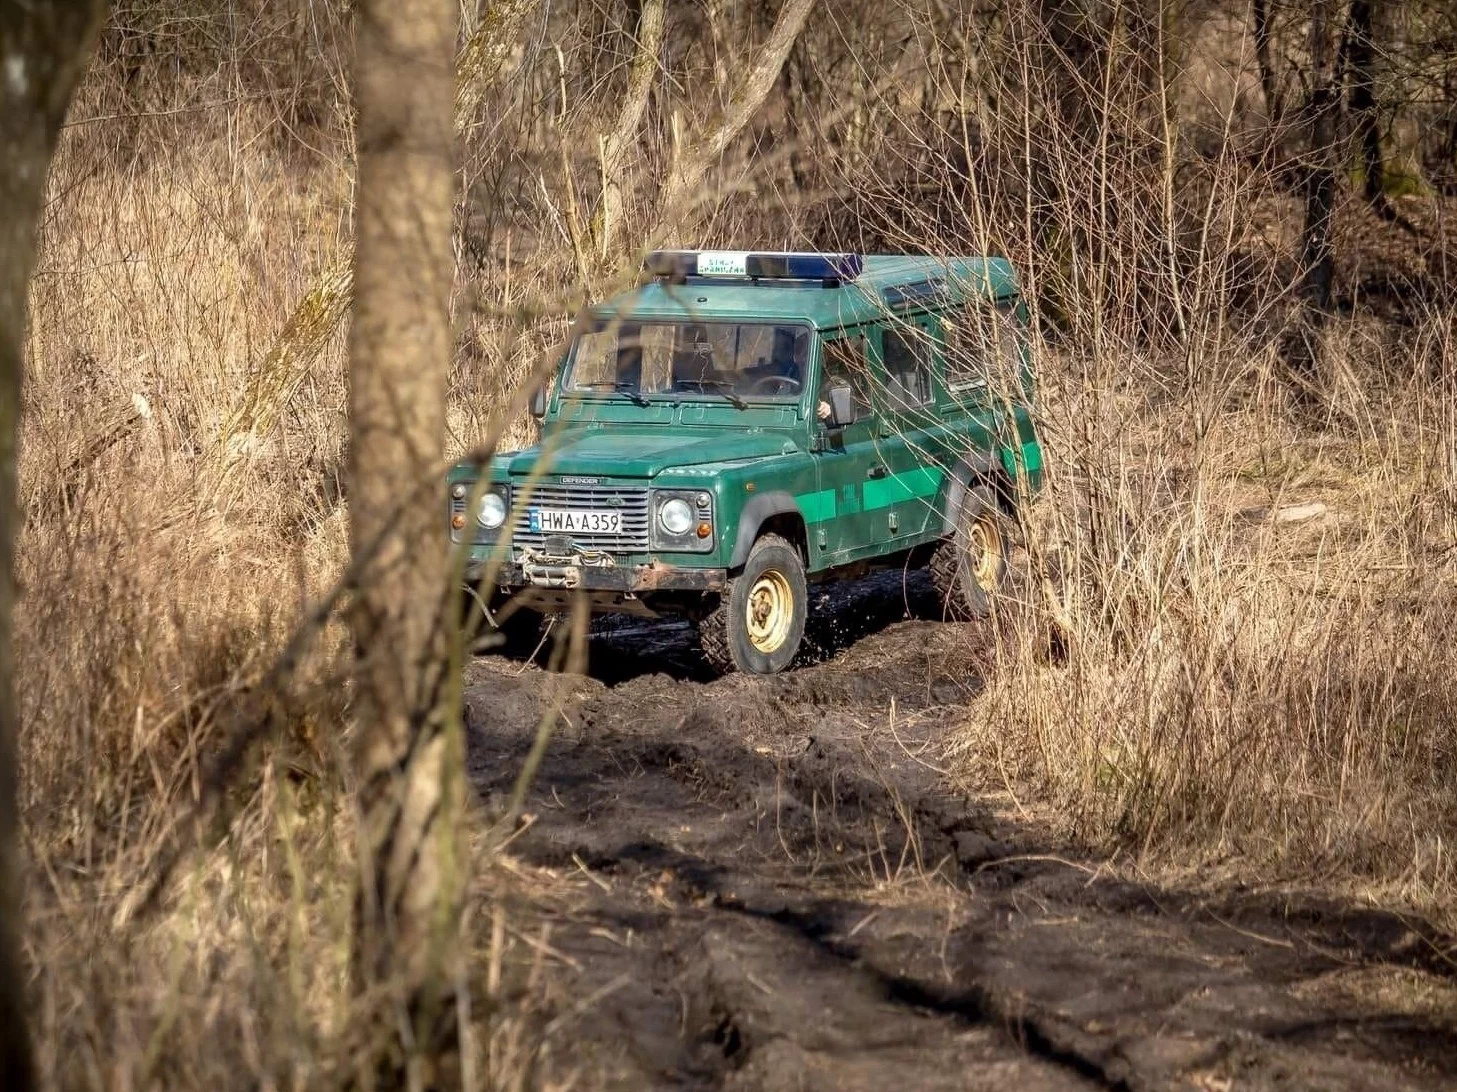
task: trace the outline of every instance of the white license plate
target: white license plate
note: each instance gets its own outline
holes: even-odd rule
[[[622,534],[621,512],[616,511],[532,508],[529,511],[529,527],[532,532],[543,533],[569,533]]]

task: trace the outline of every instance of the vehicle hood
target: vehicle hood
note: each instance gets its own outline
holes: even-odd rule
[[[736,432],[724,430],[694,434],[665,434],[663,430],[646,430],[590,428],[559,433],[546,444],[499,456],[495,464],[516,478],[538,472],[547,475],[570,475],[650,478],[668,469],[735,462],[798,451],[800,446],[783,432]]]

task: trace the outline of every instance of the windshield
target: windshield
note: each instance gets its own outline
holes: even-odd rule
[[[616,391],[634,395],[721,393],[735,398],[797,400],[806,376],[810,331],[801,326],[754,323],[693,323],[610,321],[578,336],[564,390],[568,392]]]

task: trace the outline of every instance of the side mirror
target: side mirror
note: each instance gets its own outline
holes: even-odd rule
[[[826,424],[832,428],[840,428],[854,423],[858,417],[852,389],[847,385],[837,385],[829,389],[828,398],[830,413]]]
[[[547,394],[545,385],[540,385],[533,390],[529,404],[529,410],[532,416],[539,421],[546,416],[547,408]]]

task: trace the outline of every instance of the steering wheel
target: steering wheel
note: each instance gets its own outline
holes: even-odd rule
[[[752,385],[750,393],[761,394],[796,394],[802,389],[802,382],[797,378],[789,376],[770,375],[758,378]],[[763,389],[772,385],[774,389]]]

